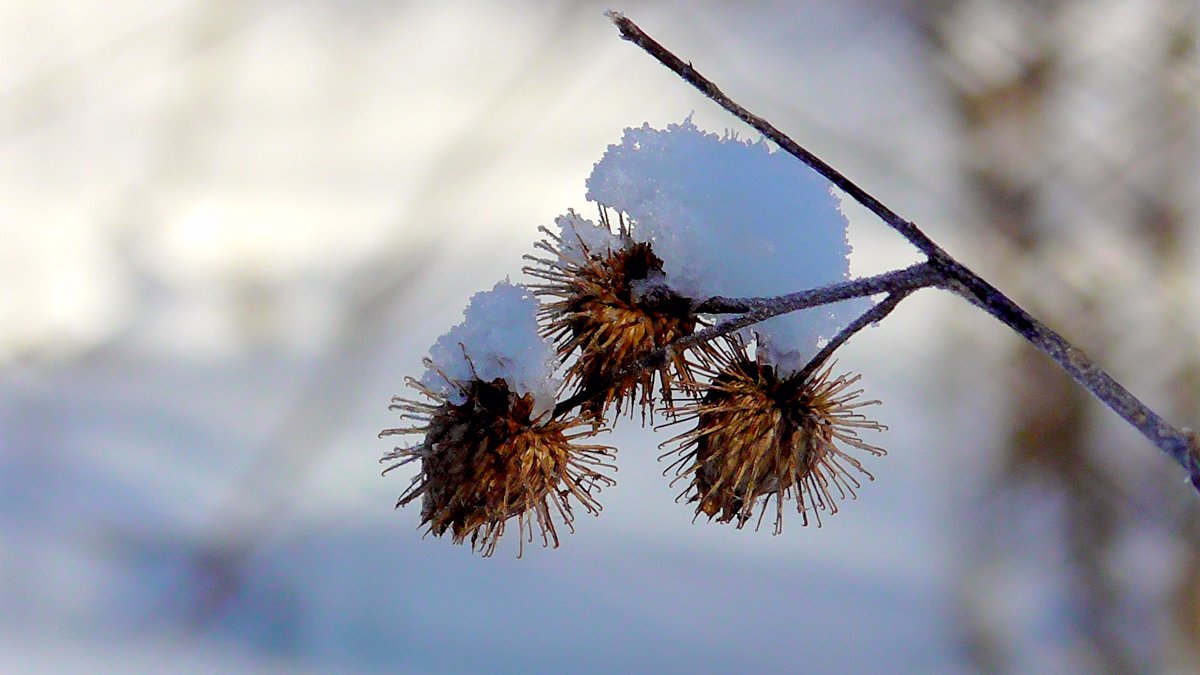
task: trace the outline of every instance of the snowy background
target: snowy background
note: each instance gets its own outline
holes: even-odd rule
[[[1072,430],[1111,451],[1102,460],[1116,467],[1121,534],[1102,554],[1102,567],[1121,596],[1102,617],[1077,600],[1072,561],[1058,543],[1094,533],[1063,527],[1071,501],[1053,480],[1009,481],[1011,422],[1040,399],[1006,397],[1008,367],[1021,342],[960,300],[925,290],[840,351],[840,365],[863,374],[890,456],[869,463],[877,479],[818,530],[788,519],[783,536],[698,522],[661,475],[657,435],[626,421],[610,439],[620,448],[618,485],[603,492],[600,518],[581,517],[559,550],[528,549],[520,561],[510,540],[490,560],[418,533],[418,509],[391,510],[408,477],[380,474],[379,457],[393,445],[375,433],[398,422],[385,407],[474,293],[519,270],[542,226],[572,207],[591,218],[583,180],[624,127],[694,120],[703,129],[753,135],[620,38],[596,2],[143,1],[30,3],[7,0],[0,4],[0,657],[5,672],[863,672],[964,672],[995,664],[1016,670],[1091,670],[1089,644],[1111,623],[1140,646],[1125,655],[1134,666],[1186,667],[1200,614],[1189,584],[1197,509],[1179,475],[1144,441],[1088,401]],[[1194,335],[1196,235],[1196,13],[1164,20],[1187,2],[1059,2],[1055,94],[1039,99],[1045,128],[1002,127],[993,138],[969,133],[981,110],[1021,110],[1021,88],[992,108],[984,95],[1024,74],[1034,10],[1003,2],[710,2],[614,5],[741,101],[807,145],[1072,337],[1174,420],[1200,422],[1200,406],[1172,408]],[[1007,159],[998,174],[1078,177],[1032,200],[1048,235],[1006,238],[985,227],[991,212],[977,200],[989,155]],[[1138,231],[1102,221],[1135,211],[1113,184],[1144,186],[1172,177],[1175,233],[1166,249],[1140,248]],[[850,208],[853,275],[878,273],[917,260],[902,240],[859,210]],[[1137,93],[1149,74],[1182,92],[1184,115],[1144,123],[1164,135],[1143,140],[1124,128],[1147,112]],[[1180,73],[1128,61],[1168,30],[1185,63]],[[1148,147],[1172,153],[1172,172],[1144,176]],[[1061,152],[1042,163],[1033,151],[1054,145]],[[1105,341],[1080,316],[1109,327]]]

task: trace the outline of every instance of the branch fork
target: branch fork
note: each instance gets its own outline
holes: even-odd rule
[[[735,102],[694,68],[657,42],[624,15],[611,11],[606,13],[625,40],[632,42],[699,91],[834,184],[898,232],[927,257],[922,263],[879,275],[771,298],[708,298],[695,306],[696,313],[737,315],[677,341],[646,356],[636,367],[649,367],[686,349],[778,315],[849,299],[885,294],[879,301],[828,342],[800,372],[813,374],[836,350],[858,331],[883,319],[904,299],[919,288],[936,287],[951,291],[979,307],[1032,344],[1186,470],[1191,483],[1200,491],[1200,437],[1190,429],[1173,426],[1110,376],[1087,355],[943,249],[913,223],[904,218],[768,122]],[[561,415],[595,395],[586,389],[556,405],[555,415]]]

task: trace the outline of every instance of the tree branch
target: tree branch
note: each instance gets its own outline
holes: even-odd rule
[[[1012,329],[1053,360],[1069,374],[1185,469],[1195,487],[1200,491],[1200,440],[1192,430],[1172,426],[1118,383],[1085,354],[1057,333],[1038,321],[1003,293],[952,257],[914,224],[900,216],[831,166],[801,146],[766,120],[752,113],[731,99],[689,63],[685,62],[649,36],[622,14],[610,11],[606,14],[619,30],[622,38],[635,44],[720,106],[758,131],[827,179],[876,215],[927,256],[928,264],[936,269],[945,286],[975,304]],[[756,314],[755,310],[749,309],[746,315],[685,338],[680,343]]]

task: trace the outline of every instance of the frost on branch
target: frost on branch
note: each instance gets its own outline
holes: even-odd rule
[[[827,181],[785,154],[772,151],[765,141],[747,142],[728,132],[723,136],[699,130],[689,119],[660,131],[647,125],[626,130],[620,143],[610,146],[587,180],[587,198],[622,212],[632,220],[631,234],[635,241],[651,243],[655,254],[662,259],[666,283],[680,295],[700,301],[713,296],[740,297],[773,296],[847,280],[849,275],[847,224]],[[814,353],[819,340],[831,338],[861,307],[852,302],[775,317],[747,331],[759,335],[759,358],[787,372],[798,370]]]

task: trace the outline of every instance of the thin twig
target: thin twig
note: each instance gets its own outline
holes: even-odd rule
[[[635,24],[620,13],[607,12],[623,38],[635,44],[709,98],[777,144],[782,149],[803,162],[875,214],[927,256],[929,262],[943,275],[944,285],[983,309],[1016,332],[1052,359],[1070,375],[1187,470],[1193,485],[1200,491],[1200,438],[1191,430],[1172,426],[1118,383],[1080,350],[1036,319],[996,288],[949,255],[913,223],[901,217],[873,196],[769,123],[736,103],[694,68],[651,38]]]
[[[606,13],[621,33],[622,38],[634,43],[715,102],[812,168],[878,216],[933,260],[943,253],[939,246],[912,223],[901,217],[834,168],[801,146],[766,120],[752,113],[728,97],[713,83],[641,30],[636,24],[618,12],[610,11]]]
[[[768,317],[796,310],[837,302],[848,299],[904,290],[915,290],[922,287],[943,283],[944,278],[932,264],[923,262],[895,271],[776,297],[738,298],[711,297],[698,304],[693,310],[699,314],[752,313],[769,312]]]
[[[631,374],[666,363],[672,355],[779,315],[850,299],[885,293],[905,295],[920,288],[937,285],[943,281],[940,274],[930,263],[919,263],[906,268],[878,275],[771,298],[712,298],[697,305],[695,313],[738,313],[738,316],[696,332],[651,352],[615,376],[613,380],[618,381]],[[558,417],[586,402],[603,395],[609,383],[605,382],[582,390],[556,404],[552,415]]]
[[[904,289],[891,292],[888,296],[873,306],[835,336],[798,372],[797,379],[803,382],[818,369],[852,336],[866,327],[877,323],[887,316],[903,299],[913,292],[913,289]]]

